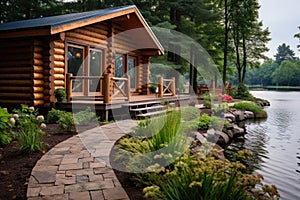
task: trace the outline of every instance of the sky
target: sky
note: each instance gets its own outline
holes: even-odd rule
[[[289,44],[291,48],[295,53],[297,57],[300,57],[300,53],[297,48],[297,45],[300,44],[299,39],[293,38],[295,34],[300,32],[298,28],[300,25],[300,0],[259,0],[261,7],[259,12],[260,18],[263,22],[264,27],[269,27],[269,31],[272,32],[270,36],[272,40],[268,44],[270,51],[265,55],[271,58],[274,58],[274,56],[277,52],[277,47],[283,43]]]

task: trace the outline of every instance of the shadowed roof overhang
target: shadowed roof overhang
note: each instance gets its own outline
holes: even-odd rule
[[[140,50],[147,52],[152,52],[151,55],[159,55],[163,54],[164,50],[162,46],[143,17],[139,11],[136,6],[132,5],[133,6],[128,6],[116,8],[112,8],[85,12],[62,15],[40,18],[11,22],[0,24],[0,39],[9,38],[31,37],[38,36],[49,36],[54,35],[68,31],[74,29],[109,20],[123,27],[127,30],[139,29],[139,34],[134,34],[133,38],[135,43],[140,43],[142,42],[145,47]]]

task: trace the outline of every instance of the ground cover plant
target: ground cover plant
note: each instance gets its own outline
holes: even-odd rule
[[[232,107],[237,109],[245,111],[249,111],[253,112],[256,118],[267,118],[267,113],[262,107],[257,105],[256,103],[252,102],[247,102],[243,101],[241,102],[235,103]]]
[[[188,144],[191,140],[186,139],[190,131],[194,131],[199,128],[199,124],[193,122],[194,126],[191,127],[191,120],[187,124],[181,117],[180,110],[171,112],[166,116],[162,116],[154,119],[142,121],[133,133],[120,140],[117,145],[118,151],[115,158],[118,163],[123,163],[126,171],[133,172],[136,170],[144,168],[144,173],[136,173],[132,174],[131,179],[138,187],[142,187],[144,193],[147,198],[156,199],[168,199],[172,200],[179,199],[254,199],[278,199],[279,195],[275,186],[269,186],[262,183],[262,176],[253,174],[246,174],[245,167],[239,160],[242,156],[237,156],[236,162],[231,162],[227,159],[223,160],[214,159],[212,152],[207,149],[211,144],[203,145],[203,150],[197,154],[191,155]],[[202,119],[205,119],[204,125],[212,123],[206,114]],[[162,151],[154,153],[165,147],[176,147],[168,151]],[[130,152],[135,154],[130,154],[126,156],[126,152]],[[171,124],[176,128],[170,128]],[[196,122],[202,118],[198,117]],[[182,145],[180,149],[178,144]],[[179,121],[180,125],[176,125]],[[157,122],[161,123],[155,124]]]

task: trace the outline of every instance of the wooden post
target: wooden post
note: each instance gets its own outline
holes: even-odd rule
[[[103,87],[104,103],[111,103],[110,85],[111,78],[111,74],[110,73],[106,73],[104,74],[104,78],[103,83],[104,81]]]
[[[130,76],[131,75],[127,74],[126,73],[127,83],[125,87],[125,92],[129,102],[130,100]]]
[[[214,95],[215,94],[216,94],[215,81],[216,80],[212,80],[211,83],[211,89]]]
[[[73,74],[71,73],[67,73],[66,76],[66,88],[67,102],[70,102],[71,101],[72,93],[72,80]]]
[[[163,81],[163,77],[159,76],[161,77],[158,77],[158,97],[163,97],[163,84],[164,86]]]
[[[176,82],[175,77],[170,78],[172,79],[171,89],[173,97],[174,96],[176,96]]]

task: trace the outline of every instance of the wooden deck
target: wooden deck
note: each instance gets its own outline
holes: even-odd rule
[[[150,94],[148,95],[141,95],[131,96],[129,101],[122,99],[112,99],[112,102],[108,104],[101,101],[97,100],[97,97],[81,98],[83,97],[74,97],[72,101],[68,103],[69,102],[57,103],[55,104],[55,108],[70,111],[76,112],[90,107],[95,110],[97,114],[101,117],[101,120],[110,120],[118,118],[122,118],[123,119],[127,117],[122,114],[129,113],[130,110],[137,107],[140,108],[150,107],[154,105],[164,104],[169,103],[177,107],[185,105],[189,105],[192,101],[196,101],[196,97],[188,94],[184,94],[173,96],[158,97],[156,94]]]

